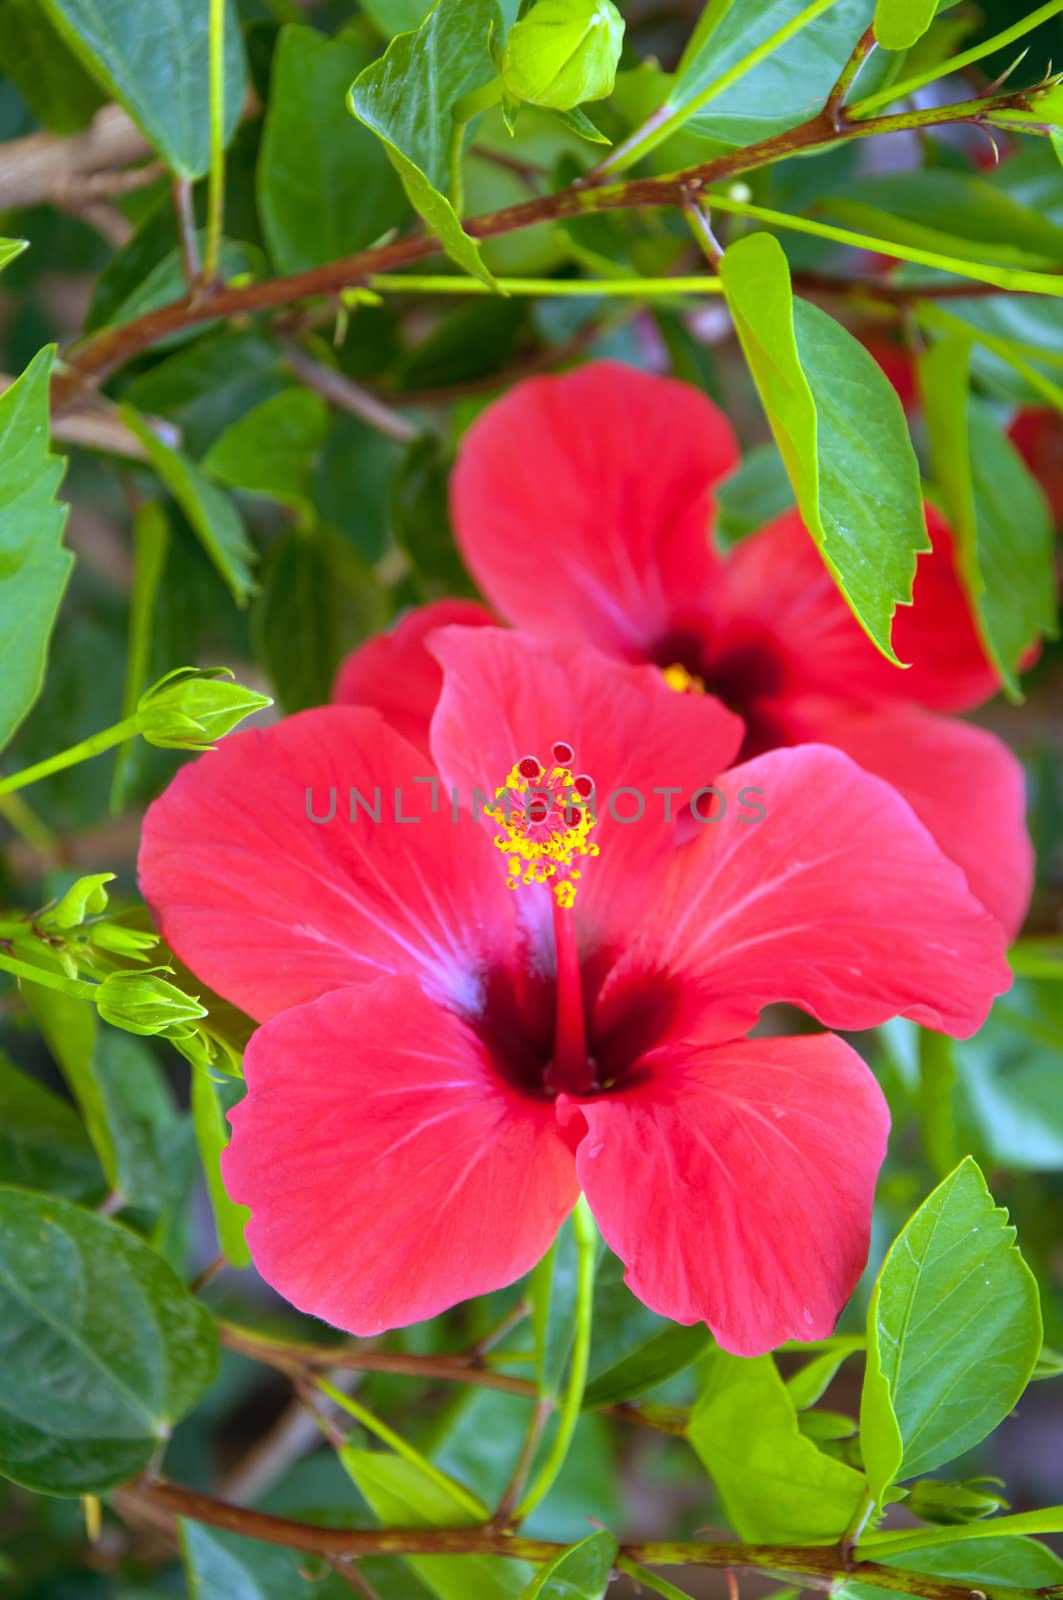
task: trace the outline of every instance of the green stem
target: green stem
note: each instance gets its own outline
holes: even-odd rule
[[[960,72],[979,61],[1025,36],[1037,27],[1063,11],[1063,0],[1048,0],[1048,2],[1018,22],[956,56],[873,94],[849,108],[848,116],[855,118],[865,117],[879,108],[905,98],[931,83]]]
[[[99,985],[82,980],[66,977],[54,972],[0,953],[0,969],[20,979],[53,989],[72,997],[92,1000]]]
[[[671,109],[667,103],[651,116],[643,126],[606,158],[597,170],[600,175],[624,172],[673,134],[682,125],[769,57],[812,22],[831,8],[838,0],[813,0],[810,4],[681,107]]]
[[[581,1411],[590,1355],[594,1282],[598,1236],[596,1226],[585,1198],[581,1194],[572,1215],[577,1257],[577,1273],[575,1315],[575,1333],[567,1387],[560,1407],[557,1429],[545,1460],[531,1487],[522,1498],[515,1511],[515,1519],[520,1521],[527,1517],[551,1489],[566,1459]]]
[[[549,297],[583,297],[600,296],[649,298],[722,293],[722,285],[717,279],[706,277],[577,279],[497,278],[493,287],[475,279],[450,275],[403,275],[375,275],[368,280],[369,287],[377,293],[423,293],[493,295],[499,291],[509,294]]]
[[[709,200],[714,209],[745,216],[778,228],[828,239],[866,251],[876,252],[959,276],[991,284],[1003,289],[1063,297],[1063,275],[972,262],[905,245],[733,199],[729,196],[713,191]]]
[[[873,1561],[899,1554],[941,1544],[1004,1536],[1035,1536],[1063,1533],[1063,1505],[1031,1511],[988,1518],[976,1522],[954,1526],[936,1526],[907,1531],[871,1535],[860,1542],[859,1551],[861,1556]]]
[[[207,225],[204,255],[204,277],[209,284],[217,278],[224,216],[225,181],[224,130],[224,52],[225,0],[210,0],[209,23],[209,111],[210,157]]]
[[[136,735],[138,731],[137,718],[130,717],[107,729],[92,735],[78,744],[0,781],[0,795],[7,794],[95,756]]]
[[[364,1428],[435,1483],[458,1502],[475,1519],[484,1515],[484,1507],[467,1488],[442,1470],[367,1408],[319,1375],[315,1375],[312,1381],[316,1387]]]
[[[455,104],[452,111],[453,123],[449,154],[449,199],[454,210],[460,218],[464,208],[464,189],[463,160],[466,126],[477,115],[495,104],[502,98],[503,84],[500,75],[480,88],[469,92]]]

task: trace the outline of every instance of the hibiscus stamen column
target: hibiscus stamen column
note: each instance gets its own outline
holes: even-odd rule
[[[598,845],[588,837],[598,821],[592,809],[594,785],[588,774],[573,775],[574,753],[571,745],[560,740],[552,746],[550,764],[543,764],[534,754],[518,759],[487,813],[503,824],[494,842],[508,858],[509,886],[542,885],[551,892],[556,963],[556,1000],[554,1054],[545,1075],[545,1087],[554,1092],[589,1094],[596,1086],[594,1065],[588,1052],[579,957],[573,910],[581,871],[578,860],[598,854]]]

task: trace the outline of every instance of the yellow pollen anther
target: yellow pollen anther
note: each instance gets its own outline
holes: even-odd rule
[[[576,862],[599,854],[599,846],[588,837],[598,822],[593,805],[593,785],[585,775],[574,775],[570,764],[573,758],[571,747],[562,743],[554,746],[552,764],[545,766],[529,755],[516,763],[495,795],[496,804],[484,808],[485,813],[499,823],[502,831],[495,835],[494,844],[506,856],[509,888],[539,883],[549,885],[560,908],[569,909],[574,902],[581,870]]]
[[[705,682],[700,676],[690,673],[681,663],[674,663],[665,668],[661,669],[663,678],[668,686],[675,691],[681,693],[697,693],[704,694],[706,690]]]

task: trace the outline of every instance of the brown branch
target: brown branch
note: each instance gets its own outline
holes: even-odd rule
[[[66,138],[46,133],[33,134],[5,143],[0,168],[0,211],[50,202],[62,205],[68,201],[102,197],[99,182],[104,172],[114,177],[114,170],[153,156],[151,146],[125,112],[113,105],[103,107],[84,131]],[[86,192],[96,183],[95,193]]]
[[[535,1401],[540,1397],[537,1385],[530,1380],[505,1374],[486,1366],[475,1353],[450,1356],[431,1356],[359,1348],[354,1345],[323,1345],[279,1341],[219,1319],[217,1325],[220,1341],[228,1348],[290,1377],[297,1385],[321,1370],[375,1371],[429,1381],[453,1382],[498,1390]],[[603,1413],[656,1431],[681,1436],[685,1430],[684,1413],[662,1407],[647,1411],[630,1402],[600,1408]]]
[[[121,1489],[114,1502],[121,1514],[137,1513],[153,1526],[175,1531],[176,1519],[185,1517],[226,1531],[330,1559],[373,1555],[488,1554],[540,1563],[553,1559],[567,1547],[563,1544],[511,1534],[489,1526],[452,1528],[337,1529],[310,1524],[241,1507],[162,1479],[141,1479]],[[806,1577],[816,1583],[850,1580],[928,1600],[972,1600],[976,1594],[993,1596],[996,1587],[987,1584],[978,1590],[914,1571],[846,1558],[838,1547],[792,1547],[731,1543],[671,1542],[621,1545],[619,1554],[627,1560],[647,1567],[689,1565]],[[1051,1590],[1002,1589],[1008,1600],[1038,1600]]]
[[[824,112],[800,126],[673,175],[597,184],[585,180],[562,191],[466,220],[466,232],[480,240],[590,212],[669,206],[683,207],[694,192],[797,153],[826,147],[838,141],[957,122],[980,122],[990,111],[1028,106],[1030,90],[941,108],[869,118],[837,128]],[[213,318],[280,308],[299,300],[330,295],[439,253],[442,247],[434,235],[420,234],[363,251],[309,271],[236,287],[216,285],[197,295],[189,295],[119,326],[102,330],[74,349],[65,368],[53,381],[53,403],[59,411],[85,388],[100,383],[125,362],[170,335]]]
[[[858,41],[829,94],[824,109],[824,114],[836,129],[840,129],[845,122],[845,101],[852,86],[865,62],[876,47],[874,27],[870,26]]]

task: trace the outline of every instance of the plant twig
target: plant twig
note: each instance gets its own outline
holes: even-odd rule
[[[402,443],[409,443],[420,436],[420,430],[405,417],[372,394],[356,385],[342,373],[314,359],[292,339],[285,338],[281,341],[289,367],[303,382],[333,405],[351,414],[383,434]]]
[[[262,1541],[328,1558],[376,1555],[436,1555],[487,1554],[539,1563],[553,1559],[568,1547],[562,1543],[528,1538],[491,1527],[350,1529],[325,1527],[238,1506],[161,1478],[141,1478],[120,1489],[115,1508],[139,1513],[156,1526],[175,1531],[176,1519],[186,1518]],[[732,1543],[664,1542],[621,1545],[619,1554],[625,1561],[646,1567],[687,1565],[797,1576],[816,1586],[845,1579],[928,1600],[973,1600],[973,1586],[902,1568],[886,1567],[870,1561],[848,1560],[835,1546],[796,1547]],[[995,1600],[1048,1600],[1052,1590],[1014,1589],[982,1583],[978,1592]]]
[[[841,141],[958,122],[977,122],[993,111],[1028,108],[1029,90],[923,111],[908,111],[844,124],[839,130],[821,113],[800,126],[671,175],[599,184],[579,183],[557,193],[468,219],[464,227],[473,238],[484,239],[590,212],[649,207],[683,207],[692,193],[800,152],[810,152]],[[239,286],[212,285],[196,296],[188,295],[120,325],[98,331],[71,352],[65,369],[53,379],[53,404],[59,411],[86,389],[98,384],[129,360],[174,333],[215,318],[276,309],[304,299],[327,296],[440,253],[442,246],[434,236],[422,233],[381,245],[307,271]]]
[[[835,127],[840,129],[847,119],[845,104],[849,92],[864,64],[876,47],[874,27],[870,26],[858,41],[829,94],[824,109],[824,115],[829,117]]]
[[[177,219],[183,273],[188,290],[194,293],[200,278],[201,268],[191,180],[183,177],[174,177],[172,185],[174,207]]]

